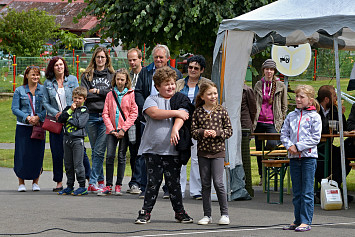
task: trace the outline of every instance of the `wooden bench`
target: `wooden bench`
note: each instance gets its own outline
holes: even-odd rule
[[[273,178],[274,182],[274,191],[277,191],[278,185],[278,179],[280,180],[279,197],[279,202],[271,202],[271,203],[276,204],[282,204],[283,202],[283,197],[284,177],[287,170],[287,165],[291,161],[283,159],[277,159],[273,160],[269,159],[267,160],[263,159],[262,162],[265,168],[266,172],[265,176],[265,180],[267,195],[267,203],[270,203],[270,188],[270,183]]]

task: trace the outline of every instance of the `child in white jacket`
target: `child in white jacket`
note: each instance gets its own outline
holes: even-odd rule
[[[300,85],[295,89],[296,97],[296,104],[297,108],[293,112],[289,113],[284,122],[281,132],[281,141],[288,151],[288,156],[290,159],[290,170],[292,183],[294,212],[295,218],[293,224],[288,225],[283,228],[284,230],[307,231],[311,230],[311,226],[314,208],[314,178],[316,167],[316,160],[318,156],[317,145],[320,142],[322,126],[321,117],[317,112],[319,105],[315,99],[315,92],[312,86],[306,85]]]

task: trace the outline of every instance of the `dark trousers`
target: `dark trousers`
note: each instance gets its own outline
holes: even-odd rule
[[[49,139],[52,156],[53,170],[53,181],[56,182],[62,182],[63,176],[63,157],[64,153],[63,144],[63,131],[59,134],[49,132]]]
[[[259,123],[258,121],[255,131],[254,129],[254,133],[277,133],[274,124]],[[279,143],[280,145],[280,141],[274,140],[268,140],[265,146],[265,149],[270,149],[275,148]],[[262,156],[258,156],[257,158],[258,170],[260,177],[262,176]],[[259,137],[255,136],[255,141],[256,149],[257,151],[261,151],[262,149],[262,140],[258,140],[258,138]]]
[[[128,143],[128,133],[126,133],[124,137],[122,139],[118,139],[118,138],[111,134],[107,134],[107,147],[106,168],[106,185],[109,186],[113,186],[114,164],[115,156],[117,145],[119,142],[119,146],[117,154],[118,159],[117,170],[117,176],[116,185],[122,185],[122,182],[124,175],[126,163],[126,155]]]
[[[182,197],[180,183],[180,176],[181,164],[179,158],[176,156],[169,156],[171,155],[164,156],[153,154],[145,154],[143,155],[146,159],[147,170],[148,180],[145,195],[143,209],[150,213],[155,205],[159,190],[163,179],[163,174],[165,179],[165,184],[169,192],[170,198],[171,203],[174,211],[181,213],[184,209],[182,202]]]
[[[141,139],[141,129],[140,122],[138,121],[135,123],[136,127],[136,142],[137,143],[133,144],[129,142],[128,145],[130,153],[130,162],[132,175],[129,184],[128,184],[131,189],[132,185],[140,186],[138,179],[140,179],[140,172],[136,172],[136,164],[138,157],[138,151]],[[142,169],[139,167],[138,167],[138,168]]]
[[[64,152],[64,163],[66,172],[67,180],[67,186],[70,187],[74,187],[75,177],[76,176],[78,182],[80,187],[85,187],[85,169],[83,164],[84,146],[84,139],[82,138],[71,138],[68,136],[64,136],[63,142]]]
[[[211,216],[211,179],[213,182],[219,202],[221,215],[228,215],[228,211],[227,196],[223,181],[224,162],[224,158],[210,158],[198,157],[199,166],[202,188],[202,196],[203,204],[204,216]]]

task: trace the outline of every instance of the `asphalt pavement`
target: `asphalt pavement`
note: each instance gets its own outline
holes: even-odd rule
[[[139,225],[133,223],[138,214],[138,210],[143,206],[143,200],[136,195],[126,194],[122,196],[109,196],[101,197],[94,194],[83,196],[60,196],[52,192],[54,185],[51,172],[45,172],[41,175],[39,183],[42,191],[36,192],[31,191],[31,181],[26,181],[27,192],[17,193],[17,179],[12,169],[6,168],[0,168],[0,201],[1,205],[0,220],[0,236],[21,235],[46,236],[75,236],[80,235],[95,236],[204,236],[292,236],[299,233],[282,230],[282,226],[293,221],[292,195],[284,195],[284,204],[266,204],[266,194],[262,192],[261,187],[255,187],[255,197],[249,201],[235,201],[229,202],[229,212],[231,224],[227,226],[220,226],[216,224],[220,218],[218,202],[212,202],[212,210],[213,224],[202,226],[195,224],[203,216],[202,207],[202,201],[193,199],[188,196],[184,199],[185,210],[194,218],[194,224],[185,224],[175,223],[174,214],[169,200],[162,199],[162,190],[160,193],[151,216],[151,223]],[[307,236],[353,236],[355,227],[355,203],[349,203],[350,209],[346,210],[328,211],[322,210],[319,205],[315,205],[315,211],[312,230],[300,235]],[[123,192],[128,188],[129,177],[124,177]],[[275,193],[270,196],[275,202],[279,196]]]

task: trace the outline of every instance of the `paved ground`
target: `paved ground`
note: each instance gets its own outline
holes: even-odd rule
[[[73,236],[85,234],[89,236],[187,236],[290,236],[296,235],[294,231],[281,231],[281,226],[290,223],[293,218],[293,212],[290,195],[285,195],[284,205],[266,204],[266,194],[262,193],[259,187],[255,187],[255,197],[250,201],[237,201],[229,202],[229,211],[232,225],[221,227],[215,224],[219,217],[218,203],[213,202],[213,216],[214,224],[206,226],[200,226],[195,223],[202,217],[202,202],[186,197],[184,200],[185,208],[194,219],[195,224],[185,224],[175,223],[174,216],[169,200],[163,200],[161,192],[152,214],[151,223],[144,225],[137,225],[133,223],[143,203],[137,196],[126,194],[122,196],[113,196],[99,197],[93,194],[81,197],[67,196],[59,196],[51,191],[54,186],[51,172],[44,172],[40,179],[41,192],[31,192],[31,181],[26,181],[26,186],[30,191],[23,193],[17,192],[17,179],[12,169],[0,168],[0,201],[1,205],[0,220],[0,236],[31,234],[37,236]],[[308,236],[353,236],[355,227],[355,203],[350,203],[350,210],[327,211],[321,210],[320,206],[316,206],[312,231],[302,234]],[[126,190],[129,177],[124,178],[124,190]],[[278,195],[274,194],[271,198],[276,199]]]

